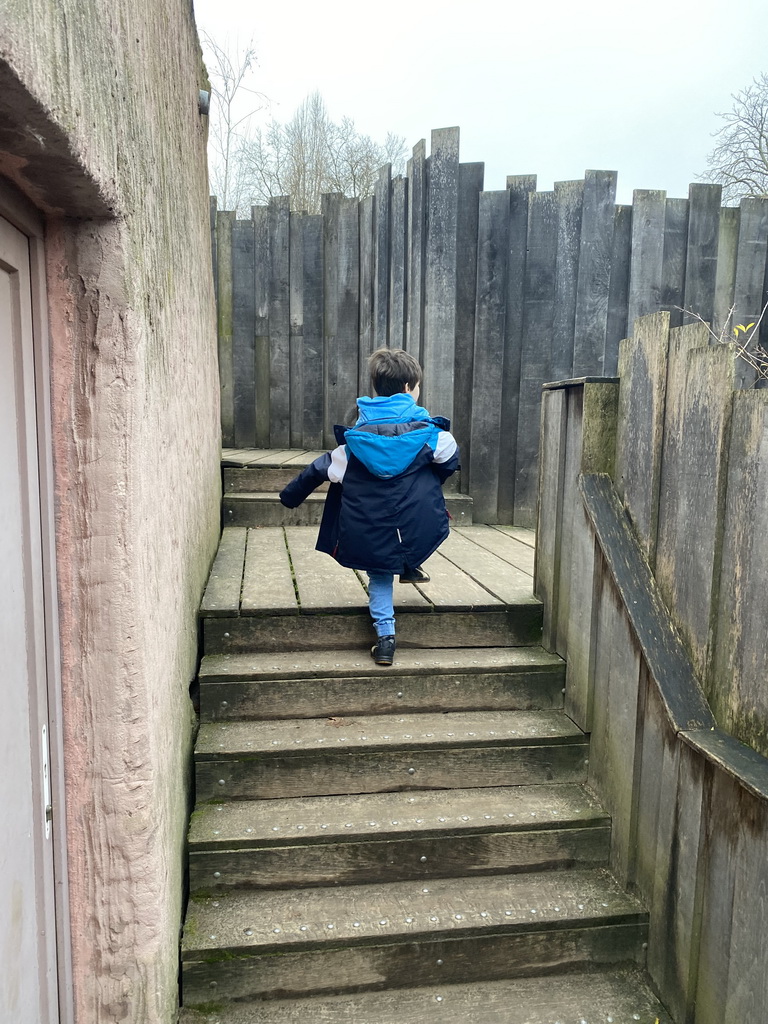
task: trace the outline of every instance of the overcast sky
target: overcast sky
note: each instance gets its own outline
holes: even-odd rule
[[[713,133],[721,123],[715,114],[732,106],[731,96],[768,68],[768,1],[756,0],[649,0],[630,6],[619,0],[528,2],[489,0],[478,3],[449,0],[314,0],[294,0],[284,5],[274,0],[194,0],[198,26],[232,49],[252,41],[259,58],[252,84],[269,98],[269,109],[259,116],[285,122],[308,93],[319,90],[334,121],[348,114],[360,131],[382,142],[388,130],[405,137],[409,150],[435,128],[457,125],[461,128],[461,160],[485,162],[485,189],[503,189],[507,174],[537,173],[539,189],[550,189],[554,181],[582,178],[586,168],[618,170],[618,202],[631,202],[633,188],[665,188],[669,196],[687,197],[689,183],[705,170]]]

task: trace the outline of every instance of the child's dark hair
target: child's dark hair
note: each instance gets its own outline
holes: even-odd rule
[[[404,392],[406,385],[412,390],[421,383],[422,375],[421,367],[417,359],[409,353],[401,349],[380,348],[372,353],[368,361],[372,386],[378,396],[389,396]]]

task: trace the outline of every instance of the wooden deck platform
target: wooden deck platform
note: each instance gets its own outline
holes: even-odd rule
[[[274,633],[277,651],[287,631],[296,637],[298,646],[307,649],[328,645],[317,640],[321,630],[337,635],[340,648],[355,647],[370,635],[366,574],[340,566],[332,558],[315,550],[316,527],[225,527],[201,608],[205,625],[206,653],[252,649],[255,639],[263,649],[270,649],[267,633]],[[474,526],[454,529],[439,550],[424,564],[432,581],[419,586],[395,584],[395,609],[403,645],[431,647],[503,646],[538,642],[541,616],[540,603],[533,595],[534,532],[513,527]],[[508,612],[515,610],[512,634],[495,636],[513,621]],[[423,615],[432,613],[429,629],[425,632]],[[271,616],[270,630],[258,621]],[[421,620],[416,631],[412,627],[416,616]]]

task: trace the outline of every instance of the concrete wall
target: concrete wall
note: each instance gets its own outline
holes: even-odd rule
[[[188,764],[193,718],[188,691],[197,664],[196,610],[219,533],[219,420],[215,321],[210,261],[204,118],[198,112],[198,90],[206,84],[189,0],[7,0],[0,25],[0,168],[46,216],[56,514],[68,858],[75,1017],[78,1024],[172,1022],[177,1004],[177,943],[181,917]]]

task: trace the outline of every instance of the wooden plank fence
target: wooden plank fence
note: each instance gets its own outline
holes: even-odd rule
[[[612,818],[611,868],[617,876],[641,895],[650,910],[648,968],[660,996],[676,1020],[700,1024],[763,1024],[768,997],[765,951],[768,920],[768,714],[766,621],[768,617],[768,543],[763,514],[768,504],[768,389],[736,389],[731,347],[709,344],[709,331],[698,322],[669,330],[670,314],[663,311],[637,322],[633,339],[622,344],[620,379],[576,380],[549,385],[542,399],[541,500],[538,522],[535,590],[544,603],[544,646],[567,659],[565,707],[570,717],[591,734],[588,779]],[[711,281],[717,277],[701,251],[714,252],[714,240],[701,229],[698,260]],[[710,225],[720,217],[705,209]]]
[[[460,163],[458,128],[433,131],[429,157],[424,139],[415,146],[404,177],[393,177],[389,166],[382,168],[373,196],[361,201],[328,195],[318,217],[291,210],[289,197],[277,198],[243,222],[212,204],[212,237],[217,298],[223,445],[315,448],[333,445],[332,427],[350,412],[357,394],[369,391],[364,360],[377,345],[401,346],[414,353],[424,365],[424,401],[432,411],[450,417],[463,451],[461,489],[474,495],[477,520],[533,526],[537,502],[540,388],[547,380],[617,373],[620,343],[637,315],[667,310],[672,328],[693,319],[676,307],[688,308],[721,328],[732,305],[736,324],[756,320],[766,300],[766,257],[768,253],[768,200],[745,199],[739,208],[721,208],[719,185],[692,184],[687,198],[668,198],[663,191],[636,191],[632,205],[616,205],[617,173],[588,169],[583,181],[557,183],[551,192],[537,191],[535,176],[510,176],[503,192],[483,192],[483,165]],[[748,388],[755,378],[743,363],[737,367],[736,385]],[[768,344],[768,317],[762,328],[762,345]]]

